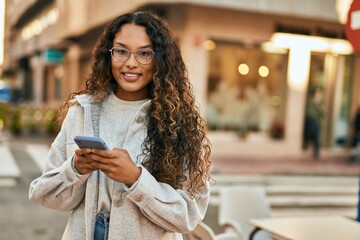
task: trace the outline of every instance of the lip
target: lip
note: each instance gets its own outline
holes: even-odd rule
[[[135,81],[139,79],[142,75],[143,74],[131,72],[122,72],[122,74],[123,78],[127,81]]]

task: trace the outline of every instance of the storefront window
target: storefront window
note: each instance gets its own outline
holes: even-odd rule
[[[241,137],[245,137],[252,133],[259,133],[274,138],[283,138],[284,132],[284,122],[286,98],[286,74],[288,54],[268,53],[263,51],[260,46],[250,48],[239,43],[232,43],[220,41],[214,41],[214,48],[209,53],[208,101],[207,106],[207,120],[210,130],[215,131],[231,131],[236,133]]]
[[[335,55],[327,53],[312,53],[308,89],[308,96],[307,101],[309,101],[309,92],[315,88],[321,88],[324,94],[325,114],[320,123],[320,145],[323,147],[343,147],[347,145],[349,141],[349,129],[351,120],[350,117],[352,82],[353,57],[345,55]]]
[[[339,114],[335,121],[336,126],[334,136],[335,134],[334,144],[337,146],[347,147],[351,145],[351,140],[352,136],[349,132],[353,131],[352,127],[353,125],[353,119],[350,118],[351,108],[351,103],[353,83],[352,79],[353,79],[354,60],[354,56],[343,56],[344,59],[343,64],[344,68],[340,75],[343,81],[343,85],[341,91],[341,96],[339,100]]]

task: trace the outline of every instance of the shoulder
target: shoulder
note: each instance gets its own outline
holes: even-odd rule
[[[69,103],[71,106],[67,112],[65,120],[71,121],[74,119],[78,118],[78,117],[83,115],[84,111],[84,108],[92,107],[91,106],[94,102],[91,96],[89,95],[78,95],[73,99],[69,101]]]
[[[71,105],[72,104],[76,104],[76,103],[80,105],[80,106],[84,106],[96,103],[92,96],[90,95],[85,94],[81,95],[77,95],[74,99],[70,100]]]
[[[86,108],[92,108],[95,106],[99,105],[98,102],[96,102],[92,96],[83,94],[85,95],[79,95],[69,101],[70,107],[67,115],[71,115],[73,113],[80,112],[78,111],[83,112],[83,109]]]
[[[74,105],[70,107],[64,119],[64,123],[70,123],[76,121],[78,119],[82,118],[84,111],[82,106],[78,104],[74,104]]]

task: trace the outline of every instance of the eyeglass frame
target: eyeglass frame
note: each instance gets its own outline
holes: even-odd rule
[[[115,62],[122,63],[126,62],[130,57],[133,52],[135,58],[137,62],[143,65],[146,65],[150,63],[153,59],[156,53],[156,52],[150,49],[140,49],[142,48],[132,51],[126,48],[122,47],[111,47],[113,48],[109,49],[112,58]],[[126,60],[122,61],[117,60],[113,55],[113,50],[115,49],[123,49],[127,51],[128,51],[129,54]],[[143,50],[151,52],[152,54],[150,61],[146,63],[143,63],[138,60],[137,57],[136,53],[140,51],[145,51]]]

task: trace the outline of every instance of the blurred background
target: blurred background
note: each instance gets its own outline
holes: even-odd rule
[[[8,0],[2,2],[5,15],[2,67],[0,100],[17,109],[3,109],[12,113],[8,118],[1,117],[4,127],[16,133],[43,131],[41,124],[51,125],[52,112],[70,92],[77,91],[89,73],[90,55],[95,43],[105,24],[121,13],[137,9],[152,10],[167,19],[180,45],[189,70],[189,76],[194,86],[194,92],[208,122],[215,153],[232,155],[245,154],[261,154],[292,155],[302,153],[304,116],[309,90],[317,86],[323,89],[327,116],[322,120],[321,147],[331,150],[343,149],[349,146],[352,117],[359,104],[359,70],[359,58],[345,38],[344,25],[351,0],[319,0],[313,1],[277,0],[173,1],[113,1],[79,0],[75,1],[59,0]],[[255,151],[260,148],[264,151]]]
[[[3,153],[0,157],[0,164],[9,164],[2,171],[3,190],[0,195],[4,202],[17,203],[9,200],[9,196],[20,189],[18,198],[25,197],[20,204],[28,204],[29,215],[46,225],[51,222],[43,219],[59,219],[59,213],[50,212],[39,214],[42,210],[25,201],[29,181],[39,175],[48,147],[56,133],[55,120],[59,106],[67,95],[81,87],[90,71],[90,56],[97,39],[107,23],[120,14],[136,10],[152,10],[164,17],[168,22],[181,48],[195,95],[209,128],[209,136],[213,146],[213,174],[219,188],[224,184],[262,185],[270,187],[279,183],[283,188],[274,192],[268,187],[268,195],[273,197],[272,205],[278,215],[312,212],[330,212],[352,217],[356,217],[358,169],[357,160],[351,157],[355,150],[352,141],[355,134],[354,119],[360,104],[360,57],[346,37],[345,30],[351,0],[135,0],[0,0],[0,140]],[[326,116],[320,121],[320,159],[312,159],[311,147],[304,150],[304,134],[305,114],[311,91],[316,88],[322,89]],[[28,238],[33,235],[40,239],[59,239],[64,226],[60,224],[58,231],[51,238],[49,228],[34,227],[30,228],[25,215],[13,220],[27,230]],[[217,187],[214,192],[206,221],[217,231],[222,231],[217,225]],[[315,191],[304,188],[316,183],[324,183],[327,192],[316,199]],[[15,239],[20,230],[10,231],[5,239]],[[15,210],[9,206],[3,204],[4,211]],[[294,186],[301,187],[294,193]]]

